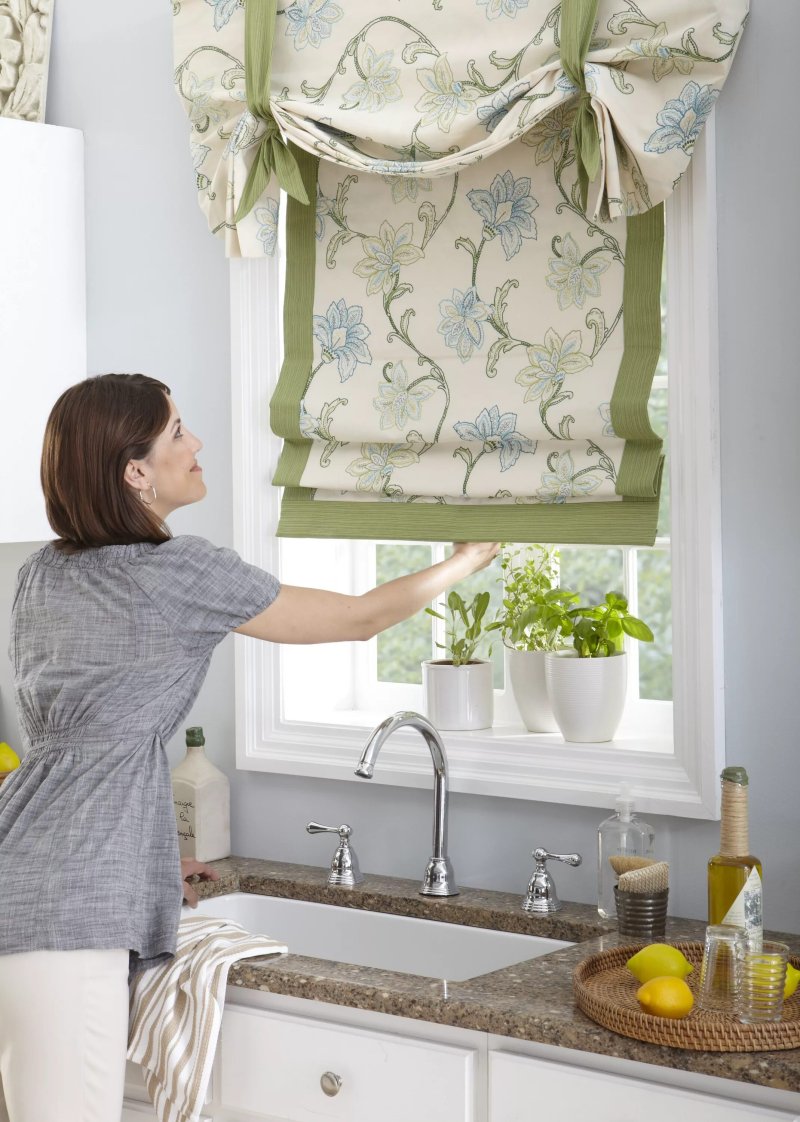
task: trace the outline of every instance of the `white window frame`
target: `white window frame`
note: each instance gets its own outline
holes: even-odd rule
[[[673,728],[623,730],[610,745],[565,745],[560,735],[530,734],[520,725],[508,725],[508,700],[500,697],[493,729],[445,734],[452,791],[598,807],[610,806],[623,780],[632,783],[640,811],[703,819],[719,818],[719,773],[724,764],[716,239],[716,205],[713,122],[709,122],[680,188],[667,202],[667,328],[672,516]],[[275,537],[281,492],[270,484],[281,445],[268,426],[268,404],[280,364],[277,260],[233,259],[230,264],[231,295],[234,546],[245,559],[279,575],[280,542]],[[285,720],[281,710],[281,647],[235,637],[236,766],[240,769],[355,781],[354,767],[370,728],[389,711],[318,724]],[[402,729],[384,749],[372,783],[420,787],[430,786],[430,759],[419,736]],[[335,659],[324,649],[302,648],[307,664],[330,666]]]

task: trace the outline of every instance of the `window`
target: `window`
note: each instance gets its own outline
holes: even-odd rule
[[[632,610],[653,624],[661,643],[629,646],[633,697],[612,746],[565,745],[559,734],[529,735],[514,719],[515,710],[498,661],[495,728],[479,732],[445,734],[453,790],[590,806],[609,806],[623,779],[633,782],[641,811],[704,818],[718,817],[718,776],[723,758],[716,341],[713,134],[707,129],[680,190],[667,205],[667,363],[660,366],[650,403],[656,423],[668,421],[670,479],[655,548],[594,549],[587,567],[588,547],[564,547],[561,580],[570,586],[591,567],[603,590],[621,583],[630,595]],[[237,767],[346,780],[351,777],[363,742],[372,726],[397,708],[421,708],[421,685],[413,680],[415,665],[431,651],[426,617],[420,616],[383,638],[364,644],[280,648],[237,638]],[[418,543],[374,543],[274,538],[279,491],[270,484],[280,445],[267,426],[267,405],[279,365],[278,264],[267,259],[231,261],[235,545],[244,557],[296,584],[320,585],[354,593],[428,561],[443,546]],[[403,729],[384,750],[373,781],[428,787],[430,764],[419,736]],[[477,577],[488,588],[486,572]]]

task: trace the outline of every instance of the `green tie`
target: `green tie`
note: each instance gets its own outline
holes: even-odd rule
[[[247,0],[245,7],[245,74],[247,103],[250,113],[267,126],[258,143],[258,151],[249,172],[235,218],[238,223],[249,213],[266,187],[274,170],[280,186],[292,197],[305,205],[309,202],[295,157],[281,138],[277,124],[270,109],[270,80],[277,0]]]
[[[596,18],[598,0],[562,0],[560,25],[561,45],[561,59],[566,75],[580,90],[579,101],[573,125],[573,138],[578,164],[578,183],[584,212],[587,206],[589,182],[594,181],[600,169],[600,142],[597,127],[590,105],[590,95],[586,89],[584,66]]]

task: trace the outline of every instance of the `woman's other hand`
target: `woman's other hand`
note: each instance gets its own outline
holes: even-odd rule
[[[184,896],[184,901],[193,908],[197,906],[199,898],[192,885],[188,883],[187,877],[198,874],[203,879],[215,881],[219,879],[219,873],[209,865],[200,862],[193,858],[182,858],[181,862]]]

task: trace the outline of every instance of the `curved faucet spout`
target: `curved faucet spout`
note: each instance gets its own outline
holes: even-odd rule
[[[400,711],[387,718],[373,730],[362,752],[355,774],[363,778],[372,778],[376,761],[381,748],[388,738],[398,729],[407,726],[415,729],[421,734],[428,746],[432,760],[434,772],[434,800],[433,853],[428,863],[420,893],[427,895],[445,896],[458,894],[453,871],[447,853],[448,768],[444,744],[437,730],[427,718],[420,714],[409,711]]]

